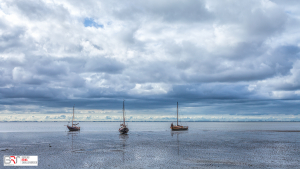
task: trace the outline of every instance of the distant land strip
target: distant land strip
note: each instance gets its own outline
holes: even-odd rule
[[[300,122],[300,121],[268,121],[259,120],[255,121],[179,121],[182,122]],[[68,121],[0,121],[1,122],[70,122]],[[128,122],[177,122],[175,121],[125,121]],[[76,122],[123,122],[121,121],[73,121]]]

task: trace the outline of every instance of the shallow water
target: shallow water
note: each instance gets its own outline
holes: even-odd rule
[[[188,131],[173,132],[169,130],[170,123],[166,122],[129,122],[129,128],[130,130],[128,135],[120,135],[118,132],[119,123],[115,122],[80,122],[81,132],[67,132],[66,123],[60,122],[4,122],[0,124],[0,155],[38,155],[39,159],[39,168],[189,168],[193,167],[198,168],[215,168],[219,167],[226,168],[299,168],[300,158],[300,122],[188,122],[182,124],[190,126]],[[3,158],[1,158],[1,165],[3,165]]]

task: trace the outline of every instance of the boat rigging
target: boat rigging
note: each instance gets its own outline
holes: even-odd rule
[[[119,132],[122,134],[126,134],[130,131],[129,130],[126,125],[125,122],[125,102],[124,104],[125,100],[123,100],[123,122],[124,123],[120,124]]]
[[[72,126],[67,125],[67,127],[69,130],[70,131],[79,131],[80,129],[80,127],[76,125],[79,125],[79,123],[74,124],[74,110],[75,104],[73,107],[73,113],[72,122]]]
[[[169,127],[173,130],[172,131],[187,130],[188,130],[188,126],[184,126],[178,125],[178,101],[177,104],[177,125],[176,126],[172,124],[174,123],[171,123],[171,127]]]

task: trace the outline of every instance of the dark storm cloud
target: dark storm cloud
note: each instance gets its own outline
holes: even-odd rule
[[[298,2],[294,1],[292,5],[283,1],[203,1],[199,0],[185,1],[158,1],[98,1],[69,1],[4,1],[0,7],[0,96],[1,110],[15,111],[14,106],[20,111],[25,104],[37,107],[29,108],[27,112],[55,113],[54,109],[45,111],[40,107],[63,108],[75,104],[82,109],[104,109],[119,110],[119,104],[125,98],[129,109],[138,110],[143,114],[155,110],[170,111],[178,100],[181,106],[196,108],[188,111],[192,114],[203,113],[205,109],[213,114],[249,115],[278,114],[298,114],[292,109],[297,107],[294,102],[274,99],[299,99],[300,82],[299,37],[298,29],[299,21]],[[284,106],[290,106],[288,112],[283,109]]]
[[[206,82],[228,82],[251,81],[260,80],[273,77],[279,74],[286,75],[291,68],[293,63],[290,61],[296,58],[290,53],[280,53],[277,48],[270,54],[266,54],[267,47],[262,47],[255,44],[240,44],[235,47],[231,48],[233,50],[226,54],[223,55],[219,54],[214,55],[203,49],[197,47],[190,43],[175,44],[169,43],[164,47],[167,51],[166,55],[174,59],[170,61],[161,61],[155,60],[146,62],[140,61],[141,64],[136,67],[132,66],[132,73],[138,76],[131,76],[131,80],[135,82],[142,83],[146,81],[149,82],[159,82],[174,83],[189,82],[193,83]],[[285,55],[290,55],[289,59],[285,59]],[[211,61],[213,57],[215,61]],[[143,74],[147,74],[147,76],[143,76]]]
[[[196,84],[192,85],[179,85],[173,86],[173,91],[169,93],[170,96],[174,98],[178,98],[184,100],[188,100],[193,99],[191,100],[202,99],[233,99],[244,98],[248,98],[250,94],[252,93],[247,90],[247,86],[243,85],[221,84]]]
[[[38,86],[36,87],[23,85],[22,87],[12,87],[7,89],[5,88],[0,90],[1,92],[1,96],[5,98],[29,98],[33,99],[48,98],[64,98],[64,91],[61,91],[57,89],[53,89],[40,86]],[[18,104],[17,102],[16,104]]]

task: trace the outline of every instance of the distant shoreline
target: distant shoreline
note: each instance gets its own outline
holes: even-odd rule
[[[300,121],[179,121],[182,122],[300,122]],[[68,121],[0,121],[0,123],[13,122],[70,122]],[[177,122],[175,121],[125,121],[128,122]],[[73,121],[76,122],[122,122],[120,121]]]

